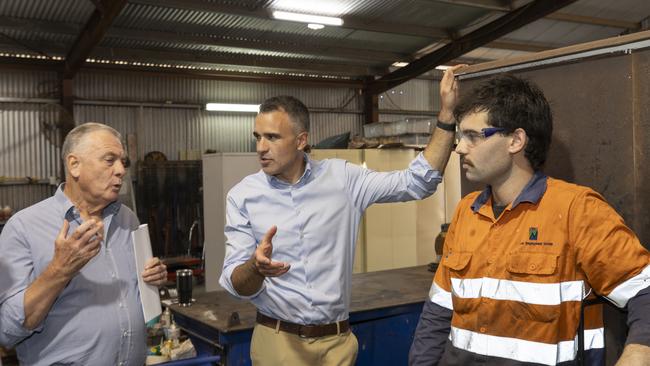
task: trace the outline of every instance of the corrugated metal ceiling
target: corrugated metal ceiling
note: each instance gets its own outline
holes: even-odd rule
[[[30,19],[61,21],[81,23],[85,23],[95,9],[94,5],[89,1],[67,0],[58,0],[54,1],[50,0],[4,0],[0,2],[0,14],[4,16],[9,16]]]
[[[628,0],[619,0],[615,1],[607,0],[591,0],[587,1],[579,1],[566,7],[563,12],[582,15],[584,16],[599,17],[623,20],[635,22],[639,22],[650,15],[650,1]]]
[[[170,64],[203,66],[213,64],[209,69],[246,71],[285,75],[289,74],[355,77],[382,76],[395,61],[411,61],[449,42],[449,38],[467,33],[499,17],[512,6],[525,4],[531,1],[479,0],[325,0],[314,1],[294,0],[247,0],[241,1],[219,0],[129,0],[88,58],[116,55],[116,59],[144,63],[168,58]],[[466,62],[491,60],[517,56],[535,49],[565,46],[615,36],[622,33],[640,30],[638,24],[650,15],[650,0],[580,0],[558,11],[565,15],[562,21],[552,16],[532,22],[500,39],[500,45],[486,45],[467,52],[461,59]],[[94,10],[93,2],[86,0],[2,0],[0,4],[0,54],[13,52],[59,54],[58,50],[70,51],[78,36],[78,29],[88,22]],[[320,30],[309,29],[305,24],[273,19],[270,13],[275,10],[281,10],[344,17],[344,27],[327,26]],[[343,73],[341,65],[350,65],[351,69]],[[35,28],[33,21],[41,22]],[[522,45],[531,46],[526,51]]]

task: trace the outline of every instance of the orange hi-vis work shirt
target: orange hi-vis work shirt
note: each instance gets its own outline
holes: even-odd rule
[[[576,336],[580,318],[581,301],[593,291],[620,307],[625,307],[629,299],[650,285],[650,255],[616,212],[594,190],[548,177],[538,171],[515,201],[508,205],[498,218],[494,218],[490,188],[467,195],[459,204],[446,237],[444,253],[430,292],[431,302],[453,311],[449,340],[453,348],[488,357],[503,358],[520,362],[553,365],[575,359],[577,350]],[[585,311],[585,349],[604,348],[604,339],[600,305]]]

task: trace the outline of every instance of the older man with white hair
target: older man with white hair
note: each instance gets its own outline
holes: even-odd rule
[[[143,365],[145,358],[145,326],[137,283],[137,274],[130,234],[139,224],[135,213],[117,201],[126,171],[126,156],[119,133],[111,127],[97,123],[85,123],[72,130],[65,139],[62,152],[66,173],[66,182],[59,187],[54,195],[15,214],[7,223],[0,235],[0,267],[3,272],[0,277],[0,345],[15,347],[21,365]],[[166,280],[166,267],[156,257],[146,263],[143,274],[144,281],[157,286]]]

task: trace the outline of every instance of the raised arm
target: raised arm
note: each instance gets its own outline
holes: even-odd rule
[[[446,70],[440,84],[441,109],[438,116],[438,125],[434,130],[433,134],[427,146],[424,151],[424,156],[434,170],[438,170],[442,174],[448,162],[452,148],[455,135],[455,121],[453,115],[453,109],[455,108],[458,98],[458,82],[455,77],[455,73],[467,65],[457,65]]]
[[[94,257],[99,253],[102,239],[100,235],[103,231],[103,223],[91,219],[81,224],[72,234],[68,235],[69,224],[65,219],[58,236],[55,241],[54,257],[46,269],[26,290],[24,300],[24,308],[25,314],[24,327],[31,330],[38,326],[46,316],[55,300],[71,279]]]
[[[4,276],[0,286],[0,322],[2,326],[0,333],[0,344],[12,346],[29,336],[41,325],[54,303],[70,280],[99,252],[103,228],[103,224],[90,219],[81,225],[68,236],[69,224],[65,220],[54,244],[54,256],[48,266],[31,283],[27,282],[30,274],[33,270],[33,261],[28,244],[21,233],[25,228],[20,226],[20,222],[13,222],[4,229],[0,241],[0,252],[4,253],[0,267],[9,272],[9,276]]]

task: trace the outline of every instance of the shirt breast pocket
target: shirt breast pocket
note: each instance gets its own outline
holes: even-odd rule
[[[468,266],[472,257],[472,252],[467,252],[450,250],[444,257],[442,261],[442,265],[448,268],[453,273],[457,273],[461,275]]]
[[[507,302],[513,316],[518,319],[525,321],[551,322],[557,319],[560,313],[560,300],[565,297],[562,293],[562,286],[560,282],[558,266],[559,254],[549,253],[539,253],[517,252],[508,255],[506,268],[509,276],[509,282],[507,286]]]
[[[551,276],[557,272],[558,255],[551,253],[512,253],[508,256],[507,267],[508,272],[515,276]]]
[[[466,286],[463,279],[468,271],[473,253],[469,252],[457,251],[451,250],[446,254],[441,263],[444,266],[448,268],[450,276],[452,293],[452,301],[454,312],[461,314],[467,314],[475,311],[478,303],[474,298],[466,298],[465,294]]]

